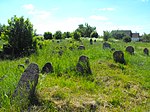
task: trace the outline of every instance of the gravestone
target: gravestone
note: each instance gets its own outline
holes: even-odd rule
[[[30,62],[28,58],[25,60],[25,64],[29,64]]]
[[[80,56],[77,64],[76,67],[77,72],[81,73],[82,75],[86,74],[84,75],[92,74],[89,63],[89,58],[86,56]]]
[[[111,45],[109,43],[105,42],[103,44],[103,49],[110,49],[111,47]]]
[[[111,48],[111,51],[115,51],[115,48]]]
[[[90,44],[92,45],[93,44],[93,40],[91,38],[90,40]]]
[[[132,55],[134,54],[134,48],[132,46],[128,46],[127,48],[126,46],[126,51]]]
[[[42,69],[41,73],[44,73],[42,74],[47,73],[53,73],[54,72],[52,64],[48,62],[49,63],[46,63]]]
[[[143,54],[149,55],[149,51],[148,48],[144,48],[143,52],[145,53]]]
[[[93,41],[96,43],[96,40]]]
[[[115,62],[118,62],[122,64],[126,64],[124,57],[124,53],[121,51],[115,51],[113,54],[113,58]]]
[[[33,98],[35,95],[35,90],[38,83],[39,73],[39,68],[37,64],[33,63],[31,63],[25,70],[21,77],[15,90],[12,96],[11,103],[16,105],[20,107],[20,108],[24,108],[28,106],[33,99]]]
[[[85,46],[83,45],[81,45],[77,48],[80,50],[85,50]]]

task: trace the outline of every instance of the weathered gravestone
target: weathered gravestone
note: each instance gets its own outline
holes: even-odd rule
[[[104,42],[103,45],[103,49],[110,49],[111,47],[112,46],[108,43]]]
[[[20,107],[21,108],[26,108],[30,103],[32,101],[35,94],[36,85],[38,84],[39,72],[39,68],[37,64],[31,63],[24,72],[21,77],[15,90],[12,96],[11,103]]]
[[[124,53],[121,51],[115,51],[113,54],[113,58],[115,62],[118,62],[122,64],[126,64],[124,57]]]
[[[42,69],[41,73],[53,73],[54,72],[52,64],[48,62],[49,63],[46,63]]]
[[[133,53],[134,55],[134,48],[132,46],[128,46],[127,48],[126,46],[126,51],[132,55]]]
[[[85,46],[83,45],[81,45],[77,48],[80,50],[85,50]]]
[[[84,75],[92,74],[89,63],[89,58],[86,56],[80,56],[77,64],[76,67],[77,72],[81,73],[82,75],[86,74]]]
[[[93,40],[91,38],[90,40],[90,44],[92,45],[93,44]]]
[[[96,40],[93,41],[96,43]]]
[[[149,55],[149,51],[148,48],[144,48],[143,52],[145,53],[143,54]]]
[[[29,64],[30,62],[28,58],[25,60],[25,64]]]

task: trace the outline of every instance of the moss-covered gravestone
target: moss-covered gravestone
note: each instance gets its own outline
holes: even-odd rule
[[[149,51],[148,48],[144,48],[143,52],[145,53],[143,54],[149,55]]]
[[[105,42],[103,44],[103,49],[110,49],[111,47],[111,45],[109,43]]]
[[[127,48],[126,46],[126,51],[132,55],[134,54],[134,48],[132,46],[128,46]]]
[[[92,74],[92,73],[89,63],[89,58],[86,56],[80,56],[77,64],[76,67],[77,72],[81,73],[83,75],[87,75]]]
[[[118,62],[122,64],[126,64],[124,57],[124,53],[121,51],[115,51],[113,54],[113,58],[115,62]]]
[[[85,50],[85,46],[83,45],[81,45],[77,48],[80,50]]]
[[[20,108],[21,109],[27,108],[27,107],[33,99],[33,98],[35,94],[35,90],[38,83],[39,73],[39,68],[37,64],[33,63],[31,63],[24,72],[21,77],[15,90],[12,97],[12,102],[11,100],[12,105],[14,105]]]
[[[46,63],[42,69],[42,71],[40,72],[45,73],[53,73],[54,72],[52,64],[48,62],[49,63]]]

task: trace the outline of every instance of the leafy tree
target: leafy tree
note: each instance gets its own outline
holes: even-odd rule
[[[8,43],[12,49],[12,53],[16,55],[18,55],[29,50],[31,47],[32,49],[32,40],[34,35],[33,35],[34,33],[33,26],[29,20],[30,19],[26,19],[26,21],[23,16],[19,18],[16,16],[12,17],[12,18],[8,20],[8,25],[7,29],[4,34],[6,36],[8,36]]]
[[[74,39],[78,41],[80,40],[81,36],[80,32],[75,31],[75,32],[72,33],[73,40]]]
[[[60,31],[56,31],[54,35],[54,38],[57,39],[62,39],[62,32]]]
[[[98,33],[95,31],[93,31],[90,36],[90,37],[94,38],[98,38]]]
[[[69,32],[64,32],[62,36],[64,38],[70,38],[71,37],[71,33]]]
[[[143,33],[145,34],[142,36],[142,40],[145,42],[150,42],[150,34]]]
[[[114,37],[116,39],[124,39],[122,38],[126,35],[122,32],[112,32],[112,37]]]
[[[49,39],[53,39],[53,36],[51,32],[44,32],[44,38],[45,40]]]
[[[104,41],[108,41],[108,40],[111,36],[110,32],[106,31],[104,31],[104,36],[103,37]]]
[[[87,23],[84,24],[86,25],[80,24],[79,27],[75,30],[80,33],[82,37],[90,37],[90,34],[97,29],[95,28],[97,27],[92,27]]]
[[[123,41],[127,43],[130,42],[131,42],[131,37],[129,36],[125,36],[124,38],[123,36]]]

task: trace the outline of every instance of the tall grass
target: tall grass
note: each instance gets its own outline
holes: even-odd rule
[[[138,111],[149,110],[148,105],[150,84],[149,80],[150,78],[149,74],[150,68],[150,56],[143,55],[143,50],[146,46],[150,50],[150,43],[133,43],[135,42],[128,43],[111,41],[111,46],[117,50],[121,50],[124,52],[127,65],[123,65],[114,62],[112,57],[113,51],[108,49],[104,50],[102,48],[102,42],[98,40],[91,46],[88,39],[82,39],[83,43],[86,49],[84,50],[78,50],[77,47],[82,43],[78,42],[70,42],[70,40],[64,40],[60,43],[49,41],[44,41],[43,48],[38,50],[37,53],[33,54],[28,57],[30,61],[39,64],[40,71],[46,62],[51,62],[54,68],[54,73],[50,74],[40,74],[39,82],[37,88],[36,94],[43,107],[44,108],[37,107],[41,111],[44,109],[48,111],[51,108],[55,110],[59,110],[62,103],[67,106],[70,111],[76,111],[86,105],[84,104],[90,101],[96,101],[97,109],[98,111],[99,107],[103,111]],[[0,102],[0,110],[5,111],[11,110],[10,98],[15,88],[24,69],[19,69],[17,64],[24,64],[26,57],[25,58],[17,59],[12,61],[8,60],[0,61]],[[93,74],[87,77],[84,77],[76,73],[75,68],[78,60],[81,55],[85,55],[89,57],[90,65]],[[135,48],[135,54],[131,55],[125,52],[125,48],[130,45]],[[61,49],[63,52],[62,56],[58,53]],[[74,50],[70,50],[69,47],[74,47]],[[64,106],[62,109],[66,109]]]

